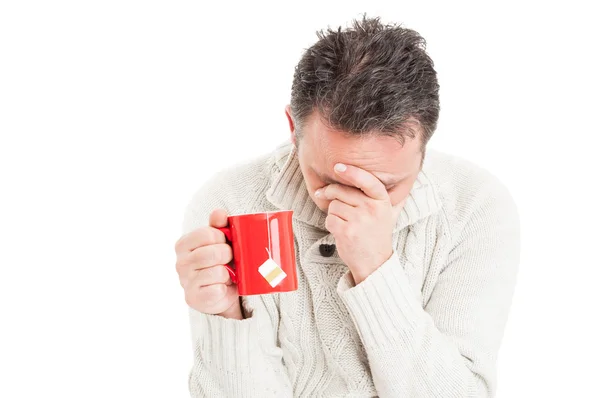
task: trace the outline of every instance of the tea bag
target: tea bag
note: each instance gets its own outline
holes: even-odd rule
[[[259,272],[267,281],[272,287],[276,287],[281,281],[287,277],[287,274],[283,270],[271,257],[269,252],[269,257],[259,268]]]
[[[265,248],[267,252],[269,257],[259,268],[259,272],[267,281],[273,288],[277,286],[281,281],[287,277],[287,274],[283,270],[273,259],[269,248]],[[271,244],[271,223],[267,214],[266,220],[267,220],[268,241],[269,247]],[[275,229],[277,229],[277,225],[275,225]],[[277,221],[275,218],[275,224]]]

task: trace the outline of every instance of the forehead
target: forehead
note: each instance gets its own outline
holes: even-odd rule
[[[312,119],[311,123],[307,123],[303,132],[302,144],[305,148],[304,153],[305,159],[313,170],[325,181],[330,180],[334,181],[333,166],[337,163],[343,163],[353,165],[364,169],[372,173],[385,183],[418,173],[421,163],[421,147],[419,139],[407,138],[403,144],[393,137],[374,134],[355,136],[326,128],[320,121],[316,122]]]

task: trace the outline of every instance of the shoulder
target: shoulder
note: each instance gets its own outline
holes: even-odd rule
[[[280,144],[273,150],[246,160],[235,163],[214,171],[207,179],[200,183],[186,206],[183,224],[184,233],[196,228],[207,224],[210,213],[217,208],[226,209],[229,214],[243,213],[251,209],[252,205],[263,197],[270,184],[272,176],[278,167],[278,163],[285,155],[285,150],[289,150],[286,145]]]
[[[466,159],[439,151],[428,149],[423,169],[437,191],[442,204],[442,212],[451,233],[455,238],[468,227],[483,228],[504,225],[514,230],[518,229],[519,219],[517,205],[506,184],[488,170]]]

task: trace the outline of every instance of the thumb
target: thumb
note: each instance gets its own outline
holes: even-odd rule
[[[228,215],[226,210],[221,208],[220,209],[216,209],[211,212],[209,219],[209,226],[214,227],[223,227],[227,226],[227,219]]]

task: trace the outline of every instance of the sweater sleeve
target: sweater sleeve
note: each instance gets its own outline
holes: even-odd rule
[[[252,316],[243,320],[226,319],[220,316],[200,313],[190,308],[190,322],[194,354],[193,366],[188,378],[191,397],[222,397],[226,398],[249,397],[292,397],[292,390],[287,373],[282,362],[282,352],[273,339],[273,329],[265,313],[260,313],[257,308],[253,310],[246,307],[246,312],[250,312]]]
[[[217,315],[203,314],[189,307],[189,315],[193,353],[193,364],[188,379],[188,386],[191,397],[231,398],[244,397],[292,397],[292,389],[282,358],[282,351],[278,344],[277,334],[279,314],[273,300],[254,296],[242,298],[245,320],[228,319]],[[245,211],[236,205],[235,197],[226,197],[227,187],[236,186],[227,175],[220,173],[207,182],[194,196],[185,211],[183,222],[183,234],[187,233],[199,227],[207,225],[210,213],[213,209],[223,208],[230,212]]]
[[[447,262],[439,275],[431,297],[425,306],[411,293],[411,287],[396,252],[376,271],[356,287],[352,285],[351,278],[343,277],[338,284],[338,290],[350,313],[366,350],[375,386],[380,397],[494,397],[496,387],[496,360],[513,294],[519,258],[519,223],[517,210],[508,192],[502,187],[488,195],[474,207],[448,254]]]

